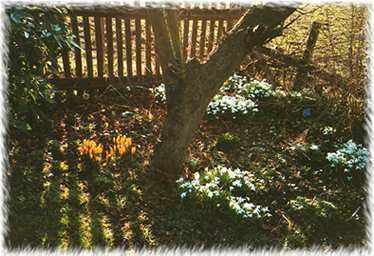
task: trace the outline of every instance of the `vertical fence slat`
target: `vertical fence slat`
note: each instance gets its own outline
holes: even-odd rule
[[[138,77],[139,75],[139,79],[142,75],[142,69],[141,71],[142,64],[141,55],[142,51],[141,46],[141,32],[140,19],[138,16],[135,20],[135,39],[136,57],[136,72]]]
[[[227,19],[224,19],[223,24],[223,28],[224,26],[223,31],[224,36],[228,31],[228,23]]]
[[[189,19],[187,16],[184,20],[184,24],[183,39],[183,48],[184,58],[187,59],[188,55],[188,50],[189,34],[190,24]]]
[[[64,49],[62,56],[62,64],[64,77],[69,78],[92,78],[97,75],[100,78],[109,75],[109,77],[128,77],[130,82],[134,75],[142,79],[144,76],[159,75],[163,73],[155,53],[154,44],[154,36],[151,25],[146,17],[131,14],[125,15],[123,13],[113,14],[106,14],[91,12],[74,12],[70,17],[70,25],[71,33],[77,38],[76,42],[79,48],[73,49]],[[184,58],[191,57],[197,57],[204,60],[207,56],[219,42],[226,30],[230,29],[238,18],[219,14],[212,16],[191,15],[188,11],[183,15],[183,19],[179,23],[182,34],[183,52]],[[113,15],[116,17],[108,17],[107,15]]]
[[[203,59],[205,56],[205,48],[206,32],[207,21],[208,20],[204,19],[202,21],[201,33],[200,40],[200,51],[199,56],[200,54],[200,59]]]
[[[75,72],[77,77],[81,78],[82,76],[82,65],[80,43],[80,38],[78,28],[78,24],[77,17],[76,15],[72,15],[71,20],[72,30],[73,34],[75,37],[75,43],[76,43],[78,47],[75,47],[74,50],[75,68]]]
[[[195,56],[196,54],[196,45],[197,31],[197,27],[198,19],[194,18],[196,19],[193,19],[192,36],[191,49],[191,53],[190,57],[193,58],[197,56]]]
[[[215,23],[216,21],[215,19],[211,19],[210,22],[209,30],[209,34],[207,54],[209,54],[213,48],[214,38]]]
[[[109,77],[114,77],[113,68],[113,34],[112,21],[112,17],[108,16],[106,18],[106,28],[107,48],[108,66],[108,73]]]
[[[153,53],[155,57],[155,67],[156,75],[159,76],[160,76],[161,72],[161,68],[158,58],[155,47],[154,46],[153,44]],[[154,31],[151,25],[151,32],[154,37]],[[153,42],[155,42],[154,39]]]
[[[116,30],[117,48],[117,57],[118,71],[118,75],[121,79],[123,76],[123,50],[122,31],[122,23],[120,18],[116,17],[115,22],[116,20]]]
[[[146,74],[149,75],[153,73],[152,71],[151,58],[151,47],[152,43],[151,36],[151,25],[148,19],[146,19]]]
[[[224,27],[224,20],[222,19],[220,19],[218,25],[218,31],[217,40],[217,44],[218,44],[222,36],[224,28],[223,25]]]
[[[97,65],[98,73],[98,77],[103,77],[103,44],[102,39],[103,41],[102,34],[102,22],[101,17],[96,16],[94,17],[95,27],[95,33],[96,49]]]
[[[84,34],[85,42],[86,59],[88,76],[90,78],[94,77],[93,76],[93,72],[92,53],[92,48],[91,43],[92,45],[90,30],[89,18],[86,16],[84,16],[83,19]]]
[[[65,78],[69,78],[71,77],[70,64],[69,56],[69,52],[66,45],[62,49],[62,58],[63,62],[64,76]]]
[[[132,76],[132,64],[131,47],[132,49],[131,40],[131,34],[130,25],[130,21],[129,17],[125,17],[125,32],[126,50],[126,60],[127,76],[130,77]]]

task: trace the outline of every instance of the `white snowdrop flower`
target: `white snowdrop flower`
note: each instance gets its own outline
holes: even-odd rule
[[[201,175],[197,172],[194,173],[194,178],[195,180],[199,180],[200,176]]]
[[[183,199],[187,196],[187,192],[182,192],[180,195],[181,198]]]
[[[214,197],[213,196],[213,192],[209,191],[208,190],[207,196],[210,198]]]
[[[182,183],[184,180],[182,177],[180,178],[175,182],[178,183]]]
[[[314,144],[313,143],[310,147],[311,150],[318,150],[319,148],[319,146]]]

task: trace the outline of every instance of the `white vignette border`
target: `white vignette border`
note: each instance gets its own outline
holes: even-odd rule
[[[0,160],[0,201],[1,205],[0,216],[0,245],[1,255],[207,255],[278,255],[371,255],[373,243],[373,234],[374,222],[372,219],[372,213],[374,205],[374,177],[371,173],[373,169],[374,157],[374,84],[374,5],[368,1],[332,1],[328,0],[322,1],[277,1],[276,4],[291,5],[297,3],[304,3],[321,5],[326,4],[349,5],[347,4],[366,5],[369,10],[369,16],[367,30],[370,44],[369,47],[369,67],[368,72],[369,80],[369,84],[367,88],[367,107],[366,111],[367,117],[366,128],[368,132],[370,159],[367,172],[368,182],[367,190],[369,194],[366,205],[366,212],[368,219],[367,231],[368,247],[360,248],[342,248],[332,251],[327,251],[317,247],[311,248],[307,250],[293,250],[274,248],[265,250],[257,250],[249,253],[245,247],[237,249],[217,246],[216,248],[205,250],[198,248],[187,248],[177,247],[173,248],[161,247],[155,249],[123,250],[121,248],[110,250],[103,249],[87,250],[76,250],[58,251],[26,248],[11,250],[7,249],[5,245],[5,235],[7,231],[7,208],[5,204],[9,193],[6,182],[6,169],[8,168],[7,153],[5,138],[7,131],[7,107],[6,103],[7,93],[7,75],[6,71],[8,54],[7,45],[7,26],[8,22],[5,11],[6,6],[15,5],[37,4],[50,5],[65,5],[63,4],[86,6],[94,5],[117,6],[123,4],[136,7],[136,0],[124,1],[93,0],[83,1],[50,1],[46,0],[32,1],[13,1],[9,0],[0,2],[0,96],[0,152],[2,157]],[[178,3],[182,1],[165,1],[167,0],[156,1],[140,0],[140,3],[146,3],[152,7],[170,3]],[[275,1],[256,1],[234,0],[230,2],[246,5],[251,4],[274,3]],[[206,3],[219,2],[214,0],[203,0],[199,1],[187,0],[188,3]]]

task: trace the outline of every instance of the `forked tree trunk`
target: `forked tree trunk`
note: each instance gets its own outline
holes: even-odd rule
[[[150,15],[156,40],[156,51],[164,72],[163,78],[166,85],[167,107],[167,114],[161,135],[161,142],[156,146],[152,162],[152,171],[169,183],[174,183],[181,174],[188,147],[203,117],[209,103],[224,82],[239,66],[244,58],[249,54],[253,47],[263,44],[280,34],[282,25],[285,20],[296,8],[290,7],[268,6],[260,6],[249,9],[223,39],[218,47],[210,55],[206,63],[200,63],[195,59],[183,64],[183,59],[177,24],[177,10],[161,10],[157,9],[150,11]]]

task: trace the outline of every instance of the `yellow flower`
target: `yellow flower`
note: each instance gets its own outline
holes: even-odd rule
[[[110,160],[114,160],[118,156],[124,156],[128,151],[132,155],[134,155],[136,151],[136,147],[132,146],[132,140],[130,137],[126,137],[126,135],[119,135],[111,139],[113,143],[105,150],[103,144],[96,142],[90,139],[84,139],[78,149],[81,155],[87,155],[93,160],[98,162],[104,160],[104,164]]]
[[[126,153],[126,149],[123,147],[122,146],[119,150],[119,153],[121,156],[125,154]]]

